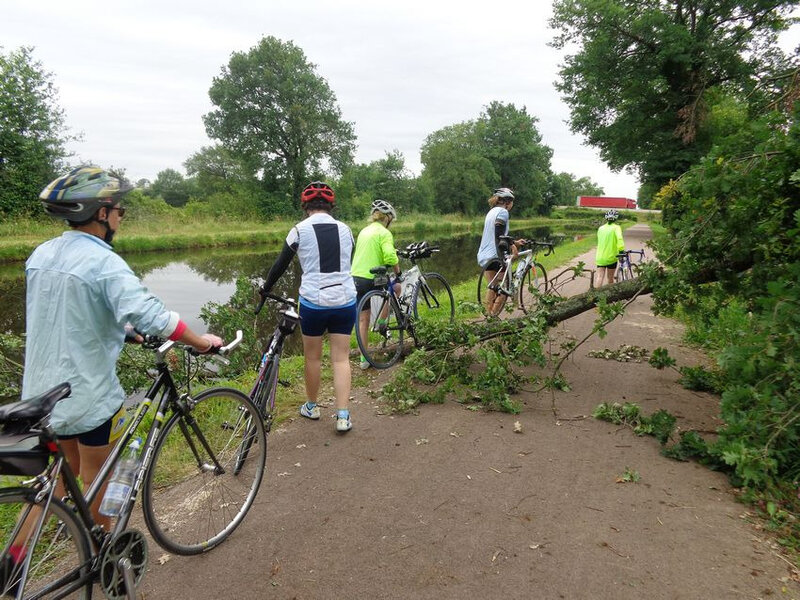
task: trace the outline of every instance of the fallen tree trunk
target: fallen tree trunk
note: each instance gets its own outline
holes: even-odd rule
[[[548,313],[546,321],[550,325],[554,325],[582,313],[595,307],[603,297],[608,303],[631,299],[637,295],[652,293],[652,286],[638,278],[612,284],[608,286],[596,289],[570,297],[554,305]]]
[[[554,304],[548,309],[545,320],[548,326],[552,326],[592,309],[603,299],[609,303],[632,299],[637,295],[648,294],[652,292],[652,286],[639,278],[635,278],[588,291],[584,293],[566,298]],[[507,319],[495,319],[474,322],[474,333],[483,341],[502,335],[516,328],[524,326],[526,315]],[[406,356],[414,350],[414,344],[410,340],[405,342],[402,355]],[[360,355],[358,348],[350,351],[351,357]]]

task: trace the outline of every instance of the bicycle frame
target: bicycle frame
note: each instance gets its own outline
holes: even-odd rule
[[[86,493],[82,493],[76,476],[68,462],[56,434],[48,424],[44,425],[43,431],[50,444],[56,449],[55,459],[45,472],[28,481],[23,482],[23,486],[34,484],[38,499],[47,494],[47,500],[41,504],[41,512],[34,526],[31,548],[37,544],[59,478],[61,476],[68,500],[74,505],[80,523],[84,529],[94,549],[89,563],[95,563],[114,539],[127,528],[140,488],[151,462],[155,448],[168,408],[185,413],[185,401],[191,401],[188,394],[180,395],[165,360],[166,354],[177,342],[167,341],[156,350],[156,366],[158,373],[131,421],[103,464]],[[117,462],[159,394],[156,415],[148,431],[143,449],[142,460],[136,471],[132,488],[111,531],[107,532],[95,522],[90,507]],[[72,572],[43,589],[39,595],[46,595],[57,589],[65,596],[88,584],[96,575],[95,564],[81,576],[80,572],[89,565],[82,564]],[[223,469],[201,432],[194,426],[195,434],[215,464],[215,469]],[[21,579],[25,582],[33,556],[31,552],[25,559]],[[220,350],[224,354],[242,341],[242,332],[238,330],[236,340]],[[28,516],[18,521],[10,540],[18,536]],[[197,451],[185,428],[186,424],[181,423],[188,444],[197,458]]]
[[[626,250],[618,254],[618,270],[616,280],[619,281],[634,277],[633,272],[633,267],[639,265],[645,258],[645,250]],[[639,254],[639,260],[635,263],[631,262],[630,255],[633,254]]]
[[[262,355],[257,378],[250,392],[249,397],[260,411],[265,423],[266,432],[270,431],[275,402],[280,364],[285,339],[294,332],[301,319],[297,311],[297,303],[293,300],[270,294],[266,294],[256,310],[257,315],[260,311],[268,297],[289,307],[280,311],[281,320],[276,327],[271,337],[267,348]],[[265,402],[260,401],[266,391],[268,395]]]
[[[489,286],[493,285],[497,287],[497,292],[512,297],[520,287],[525,273],[533,262],[534,258],[532,249],[520,251],[517,255],[518,262],[515,270],[512,276],[511,268],[514,257],[510,254],[506,254],[503,263],[503,267],[488,284]],[[498,280],[501,275],[502,272],[502,277]]]

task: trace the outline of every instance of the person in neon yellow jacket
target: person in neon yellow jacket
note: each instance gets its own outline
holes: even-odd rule
[[[357,293],[357,302],[373,288],[373,275],[369,270],[375,267],[383,265],[393,268],[396,279],[400,274],[399,260],[394,245],[393,235],[389,230],[390,225],[396,218],[396,211],[389,202],[381,199],[376,199],[371,206],[370,224],[359,233],[356,243],[351,270]],[[370,312],[366,306],[359,316],[357,326],[360,328],[362,339],[366,339],[370,320]],[[377,316],[379,326],[386,321],[388,314],[388,304],[384,309],[383,314]],[[359,367],[363,370],[371,365],[362,354]],[[395,283],[394,287],[396,295],[400,293],[400,285]]]
[[[614,283],[617,261],[617,255],[625,249],[624,241],[621,228],[616,222],[619,216],[617,210],[611,209],[605,213],[606,223],[599,227],[597,233],[596,267],[598,275],[596,287],[603,287],[605,278],[605,285]]]

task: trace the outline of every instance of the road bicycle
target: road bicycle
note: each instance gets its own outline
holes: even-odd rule
[[[638,276],[638,268],[645,258],[645,251],[643,250],[626,250],[617,254],[618,264],[615,279],[617,282],[632,279]],[[638,262],[633,263],[631,261],[630,254],[635,254],[639,256]]]
[[[254,313],[259,314],[267,299],[273,300],[283,305],[279,310],[280,318],[272,335],[269,340],[261,357],[257,377],[250,392],[249,397],[256,407],[264,426],[265,434],[270,432],[274,416],[276,394],[278,384],[287,385],[279,379],[279,368],[285,340],[295,331],[300,321],[297,302],[293,299],[262,292],[261,300]],[[257,435],[249,435],[245,437],[248,441],[240,446],[236,462],[237,469],[247,460],[252,444],[260,439]]]
[[[542,264],[536,260],[536,249],[542,248],[547,250],[544,257],[554,252],[554,244],[549,242],[524,240],[522,246],[532,246],[528,249],[518,252],[516,259],[511,253],[506,253],[503,259],[501,269],[488,281],[487,266],[482,269],[478,282],[477,301],[489,316],[500,316],[504,309],[509,313],[513,312],[515,302],[525,315],[534,310],[539,302],[539,298],[549,291],[547,272]],[[500,301],[495,303],[491,310],[486,307],[486,298],[489,288],[494,291]],[[501,236],[500,240],[506,242],[509,246],[515,241],[509,236]],[[511,306],[507,305],[510,300]]]
[[[155,378],[127,428],[84,495],[47,417],[57,402],[70,394],[69,384],[62,384],[40,396],[1,407],[0,475],[32,477],[17,487],[0,489],[0,520],[4,525],[0,538],[0,594],[27,600],[43,598],[91,598],[94,583],[99,583],[107,599],[133,598],[147,568],[148,548],[143,532],[127,527],[140,489],[145,525],[157,543],[172,553],[190,555],[208,551],[227,539],[243,520],[257,494],[264,471],[266,444],[258,444],[258,452],[250,451],[247,461],[234,468],[242,446],[265,438],[258,410],[246,395],[232,388],[211,388],[194,395],[179,392],[168,366],[167,354],[177,343],[147,336],[143,345],[155,352]],[[144,429],[147,433],[131,489],[110,532],[95,523],[89,507],[130,441]],[[228,353],[242,341],[241,330],[234,341],[219,350],[220,356]],[[55,494],[57,480],[62,481],[66,494],[62,499]]]
[[[451,287],[443,275],[433,272],[422,272],[417,262],[430,256],[440,248],[420,242],[408,245],[405,249],[396,251],[399,256],[412,262],[412,267],[403,273],[400,281],[390,281],[386,266],[379,266],[372,269],[375,287],[364,295],[358,305],[358,316],[364,310],[371,310],[371,323],[364,340],[360,328],[356,325],[356,335],[359,348],[362,354],[373,367],[383,369],[394,365],[403,353],[406,332],[410,335],[415,344],[419,343],[416,326],[421,321],[432,321],[453,322],[455,313],[455,306]],[[400,283],[400,292],[396,295],[394,286]]]

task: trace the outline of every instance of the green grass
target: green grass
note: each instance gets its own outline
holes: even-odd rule
[[[114,242],[117,251],[124,253],[207,247],[282,244],[287,232],[297,219],[273,219],[268,222],[233,218],[187,217],[181,214],[168,213],[155,215],[142,214],[138,219],[133,206]],[[37,245],[62,233],[67,227],[59,221],[47,218],[35,219],[18,219],[0,220],[0,262],[24,261]],[[394,234],[419,236],[434,232],[454,235],[481,234],[484,216],[466,217],[462,215],[410,214],[401,216],[392,226]],[[597,211],[572,209],[568,211],[554,211],[550,217],[522,218],[513,220],[515,228],[552,227],[563,229],[592,227],[599,217]],[[356,235],[367,223],[367,219],[347,221]]]

